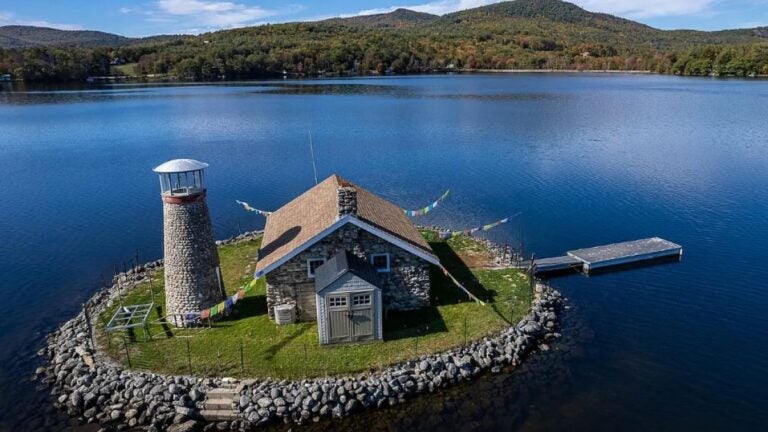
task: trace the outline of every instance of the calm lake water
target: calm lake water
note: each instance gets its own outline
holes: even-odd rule
[[[489,234],[495,241],[514,243],[542,258],[578,248],[657,235],[685,245],[684,262],[592,277],[570,276],[552,281],[569,299],[559,351],[536,355],[521,371],[491,377],[400,407],[339,422],[322,422],[311,429],[436,430],[764,430],[768,418],[768,316],[768,82],[623,75],[520,75],[416,77],[295,82],[257,82],[223,85],[90,87],[86,89],[21,91],[0,86],[0,348],[0,430],[63,430],[68,424],[49,405],[47,388],[30,381],[44,335],[74,314],[118,263],[129,260],[138,248],[141,261],[162,257],[162,215],[158,181],[150,169],[171,158],[188,157],[208,162],[209,203],[218,239],[263,226],[263,218],[243,212],[234,199],[273,210],[313,184],[307,132],[312,131],[320,177],[336,172],[405,207],[421,206],[451,187],[452,194],[443,207],[418,221],[460,228],[490,222],[521,211],[522,215]]]

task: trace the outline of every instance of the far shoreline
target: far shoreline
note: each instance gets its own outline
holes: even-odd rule
[[[567,74],[584,73],[591,74],[589,73],[622,74],[632,74],[655,75],[662,75],[677,76],[672,74],[662,74],[654,71],[646,70],[629,70],[587,69],[583,70],[575,69],[465,69],[460,72],[463,73],[558,73]]]
[[[764,81],[768,78],[768,74],[761,74],[749,77],[742,77],[730,75],[684,75],[668,74],[645,70],[571,69],[457,69],[444,71],[423,73],[402,74],[361,75],[293,76],[283,77],[279,76],[243,79],[200,80],[202,81],[179,79],[177,77],[109,76],[90,81],[28,81],[18,80],[2,83],[7,85],[0,87],[0,93],[7,91],[12,92],[72,90],[80,89],[97,88],[101,86],[168,85],[194,86],[199,85],[228,85],[254,83],[305,82],[320,81],[382,79],[396,79],[418,77],[431,77],[455,75],[513,75],[517,74],[598,75],[630,75],[686,78],[734,80],[747,81]]]

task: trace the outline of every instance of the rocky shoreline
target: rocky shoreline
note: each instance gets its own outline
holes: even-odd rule
[[[564,304],[560,293],[543,283],[537,283],[531,311],[516,325],[512,326],[493,337],[487,337],[451,351],[425,356],[387,368],[380,372],[355,376],[321,378],[296,381],[275,381],[267,379],[250,383],[243,387],[236,407],[245,421],[238,424],[262,425],[278,420],[300,424],[307,421],[315,421],[325,417],[341,418],[362,409],[379,408],[400,404],[419,394],[429,393],[470,380],[484,372],[499,373],[505,365],[513,368],[521,364],[526,356],[536,349],[549,350],[547,342],[559,338],[557,314]]]
[[[398,405],[419,394],[429,393],[470,380],[486,372],[498,373],[505,367],[517,368],[534,349],[548,350],[548,342],[559,337],[558,314],[564,302],[559,292],[544,283],[537,282],[530,312],[520,322],[493,336],[472,342],[465,346],[394,365],[376,373],[300,380],[301,381],[263,379],[243,381],[237,388],[237,396],[231,405],[240,418],[224,422],[204,424],[199,417],[209,391],[229,385],[228,379],[173,376],[127,370],[93,346],[90,323],[125,290],[130,289],[162,266],[162,259],[138,266],[114,277],[112,286],[104,288],[91,297],[77,316],[64,323],[46,339],[46,346],[38,354],[47,357],[46,365],[37,369],[36,377],[50,386],[55,405],[81,423],[98,423],[106,430],[236,430],[247,431],[278,421],[299,424],[324,418],[340,418],[361,410]],[[500,266],[513,263],[509,250],[482,239],[488,245]],[[216,243],[226,245],[256,238],[261,232],[253,231]]]

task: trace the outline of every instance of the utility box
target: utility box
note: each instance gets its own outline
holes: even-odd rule
[[[274,307],[275,317],[275,322],[279,325],[293,324],[296,321],[295,305],[289,304],[282,304]]]

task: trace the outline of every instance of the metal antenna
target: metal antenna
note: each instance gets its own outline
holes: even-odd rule
[[[314,174],[315,184],[318,184],[318,180],[314,153],[312,139],[311,130],[309,130],[309,142],[312,161],[313,169]]]

